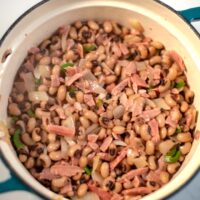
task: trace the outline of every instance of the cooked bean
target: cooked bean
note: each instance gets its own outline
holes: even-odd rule
[[[114,69],[115,74],[118,76],[121,74],[121,66],[120,65],[116,65]]]
[[[49,133],[47,137],[48,137],[49,144],[50,143],[52,142],[52,143],[56,141],[56,134],[53,133]]]
[[[110,33],[112,30],[112,25],[109,21],[105,21],[103,24],[103,25],[105,32]]]
[[[133,187],[133,183],[130,181],[128,181],[124,183],[123,186],[125,189],[129,189]]]
[[[21,154],[19,154],[19,159],[22,163],[26,162],[28,158],[27,155]]]
[[[120,134],[124,133],[125,129],[125,127],[121,126],[116,126],[114,127],[113,127],[112,131],[117,134]]]
[[[167,135],[170,136],[171,136],[175,134],[176,128],[170,127],[167,129]]]
[[[92,110],[87,110],[84,114],[85,117],[91,121],[95,123],[99,122],[98,121],[98,117],[95,112],[91,111]]]
[[[26,168],[29,169],[33,168],[35,164],[35,161],[33,157],[29,157],[25,163]]]
[[[39,135],[40,131],[40,128],[34,128],[32,132],[32,137],[33,141],[38,142],[42,139],[40,133]]]
[[[150,140],[149,139],[146,143],[146,150],[145,150],[148,156],[149,155],[153,155],[155,151],[155,147],[154,143]]]
[[[171,81],[175,80],[178,74],[178,66],[175,64],[173,64],[172,67],[169,68],[169,71],[167,75],[167,78]]]
[[[147,124],[143,124],[140,128],[140,135],[142,139],[146,141],[150,140],[151,136],[149,132],[149,128]]]
[[[98,134],[98,139],[101,140],[105,138],[106,134],[106,132],[105,128],[101,128]]]
[[[78,35],[77,37],[77,32],[75,28],[73,27],[71,27],[70,30],[69,34],[72,39],[77,39]]]
[[[178,162],[170,164],[168,164],[167,169],[167,170],[170,174],[174,174],[177,170],[178,167],[179,169],[180,163]]]
[[[87,157],[85,156],[81,156],[79,160],[79,165],[82,169],[83,168],[87,165],[88,161]]]
[[[139,46],[138,49],[140,53],[141,59],[146,59],[148,55],[148,49],[144,46]],[[151,63],[153,62],[152,60]],[[155,62],[155,61],[154,60],[154,62]]]
[[[114,192],[119,193],[121,192],[122,188],[122,184],[120,182],[116,182],[115,185],[115,187]]]
[[[8,109],[10,114],[16,116],[22,115],[21,114],[21,112],[17,104],[15,103],[11,103],[10,105],[9,103]]]
[[[51,163],[51,161],[50,157],[46,154],[41,154],[39,157],[40,161],[42,161],[42,164],[44,168],[46,168],[50,167]]]
[[[181,112],[186,112],[189,106],[187,102],[186,101],[182,101],[181,103],[181,107],[180,108]]]
[[[157,167],[155,160],[156,159],[155,156],[149,156],[148,161],[148,166],[151,170],[155,170]]]
[[[58,89],[57,95],[57,99],[61,101],[64,101],[66,97],[66,86],[65,85],[61,85]]]
[[[84,95],[82,91],[77,91],[76,94],[76,98],[79,103],[83,103]]]
[[[166,127],[162,127],[160,131],[160,135],[162,139],[165,139],[167,135],[168,132]]]
[[[114,75],[108,75],[110,76],[106,76],[105,81],[106,84],[110,84],[114,82],[115,82],[117,77]]]
[[[169,182],[169,177],[170,179],[169,173],[165,171],[162,171],[160,174],[160,179],[163,184],[165,184]]]
[[[172,97],[170,93],[168,94],[166,94],[164,98],[165,98],[165,102],[171,107],[177,106],[176,105],[177,103],[176,102]]]
[[[109,164],[107,162],[103,162],[100,168],[101,175],[104,179],[105,178],[109,176]]]
[[[88,119],[84,117],[80,117],[80,119],[79,119],[82,125],[85,129],[89,127],[90,125],[90,123]]]
[[[159,50],[164,48],[164,45],[158,41],[153,41],[152,40],[151,45],[157,49],[159,49]]]
[[[187,154],[187,152],[188,154],[190,150],[192,146],[193,145],[189,142],[186,142],[184,145],[180,146],[180,150],[183,155]]]
[[[165,125],[165,118],[163,114],[159,114],[156,118],[157,121],[160,128],[164,127]]]
[[[91,29],[96,30],[100,29],[99,28],[99,25],[94,21],[88,21],[88,25]]]
[[[49,155],[50,159],[54,161],[58,161],[62,159],[62,155],[61,151],[53,151],[49,153]]]
[[[92,149],[91,148],[86,146],[83,150],[82,153],[83,156],[86,156],[92,152]]]
[[[60,66],[59,65],[55,65],[52,69],[52,75],[60,76],[58,75],[60,75]]]
[[[44,56],[46,57],[42,57],[39,63],[42,65],[49,65],[51,62],[51,60],[49,56]]]
[[[67,181],[67,177],[60,177],[62,178],[57,178],[52,180],[52,185],[55,187],[59,188],[63,187],[66,183]]]
[[[71,157],[74,157],[77,152],[80,151],[81,151],[81,146],[78,144],[77,144],[70,146],[70,147],[68,151],[68,155]]]
[[[158,89],[160,93],[164,92],[170,88],[171,84],[170,80],[166,80],[162,86],[161,84],[158,88]]]
[[[88,188],[87,184],[81,184],[78,189],[77,191],[77,195],[80,197],[83,197],[86,193],[88,189]]]
[[[23,133],[21,136],[21,138],[24,144],[28,145],[29,146],[33,146],[35,143],[32,139],[28,133]]]
[[[60,146],[60,142],[58,141],[53,142],[49,143],[47,147],[47,151],[50,152],[58,150]]]
[[[160,56],[153,56],[150,60],[150,62],[149,60],[150,65],[160,64],[162,60]]]
[[[191,133],[187,132],[185,133],[179,133],[177,136],[177,140],[181,142],[191,142],[192,140]]]
[[[31,118],[28,120],[27,129],[28,132],[32,132],[36,125],[36,119],[32,117],[33,118]]]

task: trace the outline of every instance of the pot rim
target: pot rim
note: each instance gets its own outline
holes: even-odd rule
[[[43,5],[51,1],[52,0],[42,0],[29,8],[29,9],[24,12],[11,24],[3,35],[0,39],[0,47],[2,46],[7,37],[10,33],[20,21],[24,18],[34,10]],[[1,145],[0,147],[0,155],[2,155],[2,159],[5,163],[15,174],[20,180],[21,181],[32,189],[35,193],[41,197],[47,197],[47,195],[45,195],[38,191],[36,188],[32,187],[32,185],[29,181],[24,179],[11,164],[6,156],[1,149]],[[176,10],[163,2],[155,0],[152,1],[166,8],[171,12],[177,15],[192,31],[195,35],[196,36],[200,39],[200,34],[191,23],[190,23]],[[179,185],[177,189],[171,191],[163,197],[164,198],[173,196],[176,192],[178,192],[188,185],[194,178],[198,172],[199,166],[191,173],[187,180],[185,180]],[[50,191],[55,194],[55,193],[50,190],[48,191]]]

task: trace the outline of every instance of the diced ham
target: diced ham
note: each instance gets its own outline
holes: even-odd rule
[[[55,75],[51,75],[51,86],[54,87],[58,87],[60,85],[60,81],[59,76]]]
[[[48,124],[47,130],[50,132],[52,132],[58,135],[72,137],[75,135],[75,130],[74,128],[70,128],[63,126],[56,125],[50,124],[49,126]]]
[[[95,142],[97,141],[98,137],[98,135],[94,134],[90,134],[87,136],[88,142],[96,143]]]
[[[166,120],[165,123],[166,124],[170,125],[171,127],[176,128],[177,126],[177,122],[176,122],[172,120],[170,115],[169,115]]]
[[[156,80],[159,80],[160,79],[161,69],[157,68],[154,68],[150,66],[147,66],[148,73],[150,77]]]
[[[148,187],[140,187],[136,188],[128,189],[122,191],[123,194],[126,195],[138,195],[142,194],[142,195],[151,193],[152,191],[152,189]]]
[[[88,145],[91,149],[96,150],[99,148],[98,144],[93,142],[88,142]]]
[[[111,199],[112,200],[123,200],[123,197],[120,195],[116,193],[114,193]]]
[[[185,65],[183,60],[180,55],[176,52],[174,51],[170,51],[169,54],[173,61],[179,66],[182,71],[186,70],[185,69]]]
[[[112,196],[109,192],[106,191],[101,188],[97,187],[93,184],[89,182],[88,185],[88,187],[90,191],[95,193],[99,196],[101,200],[111,200]]]
[[[125,66],[129,65],[130,61],[126,60],[118,60],[118,64],[123,67],[127,67]]]
[[[134,61],[132,61],[128,63],[125,67],[125,73],[127,76],[131,76],[131,75],[136,73],[137,69],[137,67]]]
[[[85,70],[84,71],[77,73],[71,77],[70,77],[66,80],[65,84],[68,86],[72,85],[74,82],[84,76],[84,75],[89,71]]]
[[[115,43],[114,42],[112,47],[111,47],[113,52],[117,57],[121,57],[122,54],[120,49],[118,45]]]
[[[141,178],[139,176],[135,176],[132,183],[134,184],[132,185],[136,188],[140,186],[141,182]]]
[[[138,138],[133,135],[131,135],[130,138],[130,145],[133,149],[134,151],[140,153],[144,153],[145,148],[140,138]]]
[[[98,156],[102,159],[100,160],[110,161],[112,158],[110,154],[109,153],[105,153],[102,152],[98,153]]]
[[[80,167],[72,165],[70,165],[66,162],[60,162],[62,163],[57,163],[53,165],[50,169],[50,172],[55,175],[61,176],[65,176],[70,177],[74,176],[83,171],[82,170]]]
[[[194,137],[197,141],[198,140],[200,139],[200,131],[198,130],[197,129],[194,135]]]
[[[89,162],[90,161],[94,158],[94,157],[96,154],[96,152],[94,152],[90,153],[87,157]]]
[[[109,84],[106,88],[106,91],[110,93],[112,92],[113,88],[115,88],[115,83],[113,83]]]
[[[148,171],[148,170],[147,166],[146,168],[140,168],[132,170],[131,170],[127,173],[122,176],[121,179],[123,181],[127,180],[131,180],[136,176],[144,174]]]
[[[127,55],[129,52],[129,51],[126,45],[122,43],[119,43],[119,47],[123,55]]]
[[[39,180],[52,180],[59,177],[59,176],[52,173],[51,174],[50,168],[46,168],[42,170],[43,171],[39,173]]]
[[[124,93],[123,92],[120,96],[120,104],[121,104],[125,107],[126,107],[128,100],[127,95]]]
[[[154,118],[158,115],[159,115],[161,111],[160,112],[160,108],[153,108],[155,109],[147,110],[143,111],[141,115],[141,116],[145,121],[149,121],[150,119]]]
[[[94,100],[92,94],[84,94],[84,103],[91,107],[96,105]]]
[[[75,44],[74,40],[72,39],[67,39],[66,43],[67,47],[67,51],[69,51]]]
[[[137,74],[134,74],[131,78],[131,80],[133,84],[133,88],[135,93],[137,93],[138,87],[143,87],[147,88],[148,86],[144,80]]]
[[[61,187],[60,193],[62,194],[66,194],[72,191],[73,191],[73,189],[71,183],[67,183],[67,185],[65,185],[62,189]]]
[[[67,76],[71,77],[72,76],[76,74],[77,73],[78,73],[77,67],[73,66],[74,67],[69,67],[65,69]]]
[[[161,182],[160,179],[160,173],[159,173],[156,171],[150,171],[146,177],[146,180],[151,182],[160,183]]]
[[[105,138],[101,146],[100,145],[100,150],[104,152],[108,149],[113,140],[112,136],[109,136]]]
[[[97,114],[101,115],[101,114],[105,112],[105,108],[102,106],[100,106],[97,111]]]
[[[116,95],[120,93],[128,84],[130,80],[129,78],[126,78],[113,88],[111,93],[113,94],[111,95]]]
[[[125,148],[123,149],[122,150],[118,156],[111,162],[110,163],[110,169],[113,170],[114,170],[117,165],[125,158],[127,154],[127,150],[129,149]]]
[[[77,51],[81,59],[82,57],[83,59],[84,54],[83,53],[83,48],[81,44],[77,44]]]
[[[135,99],[132,101],[132,100],[130,101],[129,99],[127,106],[129,107],[126,107],[128,111],[132,112],[132,116],[134,116],[132,117],[140,115],[142,113],[145,103],[145,99],[143,97],[139,97]]]
[[[160,141],[159,128],[158,123],[156,119],[151,119],[153,120],[149,121],[148,125],[150,126],[152,138],[151,140],[155,143],[158,143]]]
[[[83,109],[82,105],[78,102],[75,102],[74,105],[75,110],[80,111],[84,110]]]
[[[79,159],[75,157],[72,157],[71,160],[70,164],[73,166],[77,166],[79,163]]]

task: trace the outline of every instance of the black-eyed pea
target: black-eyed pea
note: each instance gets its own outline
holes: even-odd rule
[[[92,149],[90,147],[86,146],[83,150],[82,152],[82,156],[86,156],[92,152]]]
[[[178,66],[175,64],[173,64],[169,69],[169,71],[167,75],[167,78],[172,81],[173,81],[177,78],[178,72]]]
[[[126,189],[134,188],[133,187],[133,183],[130,181],[125,181],[127,182],[123,183],[123,187]]]
[[[47,151],[50,152],[58,150],[60,147],[60,142],[58,141],[53,142],[49,143],[47,147]]]
[[[58,89],[57,95],[57,99],[60,101],[64,101],[66,97],[66,86],[65,85],[61,85]]]
[[[82,126],[86,129],[87,128],[90,126],[90,123],[88,119],[83,116],[79,118],[80,121]]]
[[[83,103],[84,97],[84,95],[82,91],[77,91],[76,94],[76,99],[79,103]]]
[[[160,130],[160,135],[162,139],[165,139],[167,135],[167,128],[166,127],[162,127]]]
[[[75,99],[71,97],[70,93],[68,91],[66,94],[66,99],[69,104],[73,105],[75,103]]]
[[[91,121],[95,123],[99,122],[98,121],[98,117],[96,113],[90,110],[87,110],[84,112],[84,116]]]
[[[118,76],[121,74],[121,66],[117,64],[114,69],[115,74]]]
[[[85,156],[81,156],[79,160],[79,165],[82,169],[83,168],[87,165],[88,161],[87,157]]]
[[[8,110],[11,115],[17,116],[21,115],[21,111],[16,103],[10,103],[8,106]]]
[[[172,174],[176,173],[179,167],[180,167],[180,163],[178,162],[170,164],[168,164],[167,169],[167,171],[171,174]]]
[[[112,25],[110,21],[105,21],[103,24],[104,31],[107,33],[110,33],[112,30]]]
[[[24,99],[24,95],[22,94],[18,94],[16,97],[16,101],[18,102],[22,102]]]
[[[52,161],[60,161],[62,158],[62,154],[60,150],[58,151],[53,151],[49,153],[49,156]]]
[[[53,179],[51,184],[53,185],[51,186],[54,186],[58,188],[64,187],[64,185],[65,185],[67,181],[67,177],[63,177],[59,178]]]
[[[171,107],[173,107],[177,105],[176,101],[172,98],[171,94],[169,93],[170,94],[166,94],[164,98],[166,103]]]
[[[146,59],[148,55],[148,49],[144,46],[142,45],[138,47],[138,51],[139,49],[141,59]]]
[[[153,155],[155,151],[155,144],[150,140],[149,139],[146,143],[146,150],[145,150],[148,156],[149,155]]]
[[[148,166],[151,170],[155,170],[157,167],[156,161],[154,160],[156,160],[155,156],[149,156],[148,159]]]
[[[157,121],[160,128],[164,127],[165,125],[165,116],[163,114],[159,114],[156,118]]]
[[[26,162],[28,158],[27,155],[23,154],[19,154],[19,159],[22,163]]]
[[[33,157],[29,157],[26,161],[25,163],[25,167],[28,169],[30,169],[34,167],[35,163],[35,161]]]
[[[180,108],[181,112],[183,112],[183,113],[187,111],[189,106],[187,102],[186,101],[182,101],[181,103],[181,107]]]
[[[149,61],[150,65],[160,64],[162,60],[161,56],[153,56]]]
[[[167,79],[166,79],[163,85],[159,85],[158,90],[160,93],[167,91],[171,86],[171,81]]]
[[[163,170],[160,174],[160,179],[163,184],[165,184],[169,182],[170,176],[168,172],[164,171]]]
[[[98,30],[99,29],[99,25],[94,21],[90,20],[89,22],[88,20],[88,26],[93,30]]]
[[[107,178],[109,175],[109,164],[107,162],[103,162],[101,165],[100,170],[101,175],[103,178]]]
[[[21,138],[22,142],[28,146],[33,146],[35,143],[28,133],[23,133],[21,136]]]
[[[59,76],[60,74],[60,69],[61,69],[59,65],[55,65],[52,69],[52,75],[54,75]]]
[[[98,134],[98,139],[101,140],[105,138],[106,136],[106,129],[105,128],[101,128]]]
[[[47,92],[48,91],[48,87],[45,85],[39,85],[38,87],[38,91],[43,91]]]
[[[34,128],[32,132],[32,137],[33,141],[38,142],[42,139],[41,135],[40,134],[40,128],[38,127],[36,128]]]
[[[184,133],[180,133],[177,135],[177,139],[179,142],[183,142],[183,143],[187,142],[191,142],[192,140],[191,133],[190,132],[186,132]]]
[[[27,125],[27,130],[28,132],[32,132],[36,125],[36,119],[32,117],[33,118],[29,118]]]
[[[39,156],[39,160],[41,161],[43,167],[46,168],[50,167],[51,163],[51,161],[50,157],[46,154],[42,154]]]
[[[110,76],[106,76],[105,81],[106,84],[110,84],[116,81],[117,77],[114,75],[108,75]]]
[[[56,134],[54,133],[49,133],[47,136],[48,142],[50,143],[54,143],[56,140]]]
[[[140,135],[142,139],[146,141],[150,140],[151,136],[149,132],[149,128],[147,124],[144,124],[140,126]]]
[[[58,89],[55,87],[49,87],[48,93],[51,95],[55,95]]]
[[[88,188],[88,185],[84,183],[85,184],[82,184],[78,187],[77,194],[79,197],[83,197],[87,192]]]
[[[191,104],[193,102],[194,96],[194,92],[189,89],[190,88],[185,87],[184,89],[185,95],[185,99],[187,102],[187,103]]]
[[[114,192],[119,193],[121,192],[122,188],[122,184],[120,182],[116,182],[115,185],[115,187]]]
[[[169,127],[167,130],[167,135],[170,136],[174,135],[176,131],[176,128],[172,127]]]
[[[188,154],[192,146],[191,142],[186,142],[184,145],[180,146],[180,148],[181,154],[185,155]]]
[[[51,62],[51,58],[48,56],[44,56],[40,59],[39,63],[42,65],[49,65]]]
[[[130,118],[130,113],[129,112],[125,112],[122,119],[124,122],[128,122],[129,121],[131,117]]]
[[[125,127],[121,126],[114,126],[112,130],[115,134],[120,134],[124,133],[125,129]]]
[[[75,154],[78,154],[76,153],[81,151],[81,146],[79,144],[75,144],[71,146],[70,147],[68,151],[68,156],[73,157],[74,157]]]
[[[73,39],[77,39],[77,35],[78,37],[77,32],[75,28],[76,27],[71,27],[70,29],[69,36]]]
[[[157,51],[155,47],[151,46],[149,46],[148,49],[150,57],[151,57],[155,56]]]
[[[149,44],[151,44],[151,46],[155,47],[155,48],[160,50],[164,48],[164,46],[161,42],[157,41],[153,41]]]

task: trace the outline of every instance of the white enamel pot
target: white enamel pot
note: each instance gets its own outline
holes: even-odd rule
[[[187,74],[190,85],[195,94],[195,98],[194,103],[198,111],[200,111],[200,59],[200,40],[198,35],[185,20],[176,13],[167,7],[153,0],[89,0],[51,0],[40,3],[32,8],[16,21],[3,37],[0,44],[0,60],[7,49],[11,49],[12,53],[7,58],[5,62],[0,64],[0,123],[1,137],[3,132],[7,136],[7,130],[2,128],[2,124],[5,124],[7,116],[7,109],[8,99],[12,86],[15,75],[29,48],[35,46],[48,36],[52,34],[58,27],[67,23],[71,23],[76,20],[97,19],[111,19],[128,26],[131,19],[136,18],[141,21],[145,29],[146,35],[164,43],[167,49],[171,49],[175,50],[182,56],[187,67]],[[142,198],[145,200],[155,200],[162,199],[174,192],[189,180],[195,172],[199,169],[200,163],[199,153],[200,151],[200,142],[195,140],[192,146],[191,152],[189,153],[180,169],[169,183],[157,191]],[[36,181],[19,161],[14,150],[7,140],[4,137],[0,139],[0,150],[5,160],[18,176],[33,189],[43,196],[48,199],[57,199],[61,197],[46,188]],[[192,17],[190,12],[183,12],[188,20]],[[200,118],[198,118],[197,125],[197,129],[200,129]],[[196,8],[196,17],[200,12],[199,8]]]

